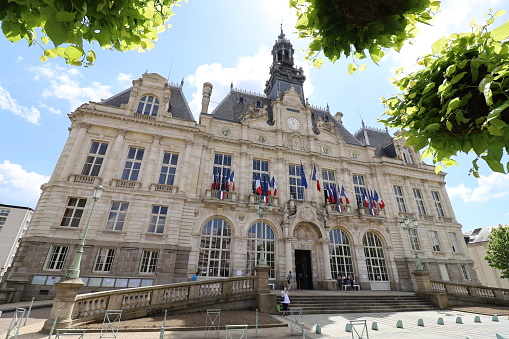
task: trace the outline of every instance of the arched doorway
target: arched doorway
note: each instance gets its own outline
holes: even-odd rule
[[[368,277],[372,290],[390,290],[390,284],[386,261],[382,242],[376,234],[372,232],[367,232],[363,238],[364,252],[368,274]]]

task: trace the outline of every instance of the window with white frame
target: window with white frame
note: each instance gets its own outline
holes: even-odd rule
[[[53,270],[55,271],[62,270],[69,248],[68,246],[58,246],[52,245],[48,254],[48,256],[45,263],[44,269],[47,270]]]
[[[276,276],[275,271],[275,238],[273,230],[266,223],[258,222],[251,226],[248,232],[247,259],[247,275],[255,275],[254,267],[257,265],[261,250],[262,245],[265,253],[266,264],[270,267],[269,274],[269,278],[273,280]]]
[[[417,251],[421,250],[420,249],[420,245],[418,237],[417,230],[415,229],[408,229],[408,232],[412,248],[412,250]]]
[[[136,113],[141,114],[152,116],[157,116],[158,111],[160,103],[158,99],[153,96],[148,95],[141,98],[138,104],[137,108]]]
[[[252,185],[253,193],[256,193],[256,182],[259,178],[261,187],[264,192],[268,189],[270,179],[269,172],[269,162],[264,160],[257,159],[253,159]]]
[[[351,275],[355,278],[350,244],[348,236],[342,231],[338,229],[334,229],[329,232],[329,236],[330,240],[329,247],[330,261],[332,277],[335,279],[342,275],[346,276]]]
[[[127,157],[121,179],[125,180],[136,181],[138,180],[138,178],[144,154],[144,148],[130,147]]]
[[[415,163],[412,155],[410,150],[407,148],[403,148],[402,151],[403,160],[407,163],[412,164],[414,164]]]
[[[140,268],[139,272],[142,273],[155,273],[156,271],[157,264],[159,255],[159,251],[145,250],[143,252],[142,259],[140,264]]]
[[[305,188],[302,183],[301,169],[301,165],[289,165],[289,177],[290,195],[291,199],[300,200],[304,200],[304,190]]]
[[[10,212],[10,210],[8,209],[0,209],[0,216],[8,216]]]
[[[439,217],[443,217],[445,216],[441,203],[439,193],[435,191],[432,191],[431,193],[433,198],[436,209]]]
[[[123,230],[126,218],[129,203],[125,202],[112,201],[111,207],[106,227],[107,230],[114,230],[119,231]]]
[[[88,155],[86,159],[85,164],[82,170],[81,175],[92,176],[98,176],[100,170],[103,163],[105,154],[108,146],[108,143],[94,141],[91,145]]]
[[[79,198],[72,198],[72,197],[68,199],[67,206],[60,224],[60,226],[65,227],[78,227],[83,214],[87,199]]]
[[[220,184],[220,190],[226,190],[227,182],[229,178],[231,172],[232,160],[232,156],[226,154],[216,153],[214,157],[214,165],[213,172],[217,177]]]
[[[7,218],[3,217],[0,217],[0,226],[1,226],[5,225]]]
[[[200,239],[200,251],[198,265],[200,275],[210,277],[227,277],[230,275],[231,239],[231,227],[227,222],[221,219],[212,219],[207,222],[203,228]]]
[[[111,248],[99,248],[99,249],[95,260],[93,272],[110,272],[114,258],[115,254],[115,249]]]
[[[452,251],[455,253],[460,253],[461,251],[456,234],[452,232],[448,232],[448,235],[451,246]]]
[[[357,204],[358,208],[363,206],[364,194],[366,194],[366,189],[364,177],[363,175],[358,175],[354,174],[353,176],[353,180],[354,190]]]
[[[407,210],[403,194],[403,190],[401,186],[393,186],[394,193],[396,198],[398,209],[399,212],[407,213]]]
[[[469,274],[467,265],[460,265],[460,267],[463,279],[466,280],[470,280],[470,274]]]
[[[430,238],[433,251],[438,252],[442,251],[441,250],[441,249],[437,231],[429,231]]]
[[[175,176],[177,167],[178,158],[178,154],[166,152],[164,154],[163,161],[160,174],[158,183],[162,185],[174,185]]]
[[[153,205],[148,229],[149,234],[150,233],[157,233],[161,234],[164,232],[164,228],[168,210],[168,206],[161,206]]]
[[[367,268],[369,281],[389,281],[389,277],[382,243],[379,237],[375,233],[371,232],[367,232],[363,238],[364,252],[366,260],[366,266]]]
[[[331,170],[327,170],[325,169],[323,170],[322,171],[322,178],[324,195],[326,198],[326,193],[328,188],[335,190],[337,189],[336,185],[335,172]]]
[[[414,188],[413,190],[414,196],[418,209],[420,215],[426,215],[426,211],[424,205],[423,199],[422,197],[422,193],[420,189],[416,189]]]

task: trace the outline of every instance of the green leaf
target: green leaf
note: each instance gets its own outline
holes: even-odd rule
[[[354,73],[354,71],[355,73],[357,69],[355,64],[354,63],[350,63],[348,66],[348,72],[350,75]]]
[[[497,41],[501,41],[507,39],[509,36],[509,21],[506,22],[506,23],[494,29],[489,33],[492,38]]]
[[[44,27],[46,33],[56,47],[65,42],[66,42],[67,38],[68,30],[66,25],[62,22],[57,21],[57,19],[52,17],[47,20]]]
[[[451,79],[451,83],[454,84],[455,84],[461,80],[465,75],[466,73],[467,75],[467,72],[464,72],[460,73],[455,76]]]
[[[439,54],[447,43],[447,40],[445,36],[441,38],[433,43],[431,47],[432,48],[432,52],[434,55]]]
[[[488,132],[492,135],[497,136],[501,136],[505,133],[498,128],[492,125],[491,125],[489,126],[488,127]]]
[[[459,107],[461,101],[460,100],[460,99],[456,97],[457,98],[452,99],[449,103],[447,109],[447,114],[458,107]]]
[[[495,172],[504,173],[505,173],[504,168],[504,166],[498,161],[494,160],[490,160],[484,159],[486,157],[483,157],[483,158],[491,169]]]
[[[312,63],[313,65],[314,66],[318,68],[319,70],[323,64],[323,62],[324,62],[322,58],[315,58]]]
[[[71,46],[66,47],[64,54],[66,58],[67,59],[73,62],[80,59],[83,56],[84,52],[81,48],[73,45],[69,45]]]
[[[56,13],[56,20],[60,22],[69,22],[75,19],[76,13],[73,13],[64,11],[60,11]]]
[[[505,109],[509,107],[509,101],[506,102],[500,106],[494,109],[489,113],[487,117],[487,121],[489,121],[494,118],[498,117]]]
[[[438,123],[434,123],[429,125],[423,130],[423,133],[432,133],[436,131],[440,128],[440,124]]]
[[[447,120],[446,123],[446,127],[450,132],[452,129],[452,124],[451,122]]]
[[[453,74],[455,73],[456,69],[456,65],[454,64],[452,65],[450,65],[446,70],[445,76],[448,77],[449,77]]]
[[[422,93],[422,95],[426,94],[427,93],[437,85],[433,82],[429,83],[425,86],[425,87]]]
[[[16,42],[22,39],[23,37],[22,31],[22,27],[20,24],[11,22],[9,21],[2,21],[2,31],[5,36],[8,40],[12,42]]]

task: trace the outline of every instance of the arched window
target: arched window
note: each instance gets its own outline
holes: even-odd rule
[[[370,281],[389,281],[385,257],[382,243],[380,239],[376,234],[371,232],[367,232],[363,238],[364,252],[366,260],[366,264],[368,272],[368,277]]]
[[[353,267],[351,253],[350,243],[348,238],[345,233],[338,229],[334,229],[329,232],[330,242],[329,247],[330,261],[332,277],[337,280],[338,275],[343,275],[348,276],[349,274],[355,277]]]
[[[259,222],[260,223],[253,224],[249,230],[248,234],[247,257],[247,275],[254,275],[254,268],[257,264],[260,255],[261,245],[263,245],[265,254],[266,264],[270,266],[271,268],[269,272],[269,278],[275,278],[275,238],[274,233],[270,227],[267,224]]]
[[[158,111],[159,105],[159,100],[153,96],[145,96],[140,99],[136,113],[141,114],[152,116],[156,116]]]
[[[199,271],[199,275],[210,277],[228,277],[230,270],[230,257],[231,229],[229,225],[226,221],[219,219],[214,219],[207,222],[207,223],[203,228],[200,241],[200,250],[198,267]]]

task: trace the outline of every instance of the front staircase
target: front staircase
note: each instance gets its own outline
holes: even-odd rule
[[[438,308],[416,295],[325,295],[297,295],[293,294],[291,298],[290,308],[302,308],[302,314],[329,314],[352,313],[398,312],[419,311],[436,310]]]

